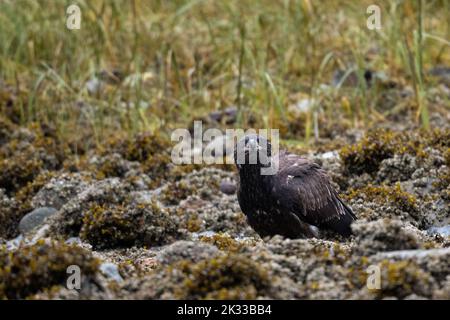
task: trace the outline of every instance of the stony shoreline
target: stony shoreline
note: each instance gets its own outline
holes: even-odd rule
[[[377,131],[335,152],[310,152],[309,156],[320,164],[330,173],[337,188],[359,217],[353,226],[354,235],[348,240],[324,232],[319,239],[288,240],[278,236],[263,240],[247,225],[245,217],[240,210],[233,188],[226,188],[238,183],[235,170],[222,167],[172,167],[163,156],[167,153],[152,150],[165,145],[155,137],[143,136],[113,145],[110,151],[92,155],[83,163],[69,165],[66,158],[58,170],[43,170],[26,182],[19,180],[0,189],[0,200],[3,225],[0,254],[0,298],[59,299],[287,299],[376,299],[389,298],[412,299],[450,299],[449,183],[449,132],[447,127],[425,136],[414,130],[407,134],[390,131]],[[32,150],[46,150],[33,130],[23,129],[18,133],[13,133],[1,146],[4,155],[8,150],[12,158]],[[78,264],[83,274],[82,289],[77,291],[66,289],[67,265]],[[381,290],[369,290],[366,285],[370,265],[380,266]],[[15,135],[30,136],[29,141],[17,148]],[[57,160],[44,151],[36,161]],[[395,140],[409,142],[399,146]]]

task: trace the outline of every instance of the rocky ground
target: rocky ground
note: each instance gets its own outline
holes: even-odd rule
[[[312,157],[329,172],[337,188],[359,218],[353,225],[353,235],[349,240],[324,232],[319,239],[288,240],[278,236],[262,240],[247,224],[238,204],[235,191],[237,177],[234,168],[226,166],[174,166],[169,162],[170,146],[162,137],[146,134],[110,141],[107,150],[96,149],[79,158],[67,157],[65,148],[52,133],[41,126],[18,127],[3,118],[0,133],[0,297],[7,299],[27,298],[32,299],[228,299],[232,298],[307,299],[450,299],[450,138],[449,119],[440,118],[440,128],[428,133],[412,128],[400,131],[385,129],[372,130],[365,134],[341,134],[342,147],[336,149],[326,148],[326,142],[304,156]],[[66,286],[68,265],[79,265],[82,275],[81,290],[69,290]],[[381,278],[380,289],[367,288],[368,270],[374,266],[379,268]]]
[[[241,0],[237,1],[108,1],[0,1],[0,299],[216,299],[221,298],[310,299],[450,299],[450,18],[450,1],[377,1],[306,1]],[[261,239],[248,225],[236,198],[237,175],[234,165],[174,165],[171,158],[172,142],[169,138],[178,127],[194,132],[197,119],[205,129],[224,129],[279,128],[282,147],[315,160],[326,169],[340,195],[359,217],[348,240],[323,231],[317,239]],[[202,147],[227,149],[221,136]],[[73,289],[78,269],[81,273],[80,289]],[[203,151],[197,145],[193,153]]]

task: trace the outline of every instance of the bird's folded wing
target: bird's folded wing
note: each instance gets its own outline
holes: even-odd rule
[[[280,169],[275,178],[273,191],[277,199],[282,203],[286,205],[301,219],[309,223],[317,225],[339,218],[346,213],[345,209],[336,192],[332,186],[328,177],[324,171],[316,164],[294,155],[290,155],[280,160]]]

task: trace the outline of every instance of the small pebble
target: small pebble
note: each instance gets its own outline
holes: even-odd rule
[[[118,267],[116,264],[108,262],[105,262],[101,264],[99,268],[102,273],[108,278],[117,282],[122,282],[123,280],[122,276],[120,275]]]
[[[427,233],[431,235],[439,235],[443,237],[450,237],[450,225],[445,225],[447,226],[437,227],[432,227],[427,230]]]
[[[236,185],[233,183],[227,180],[222,180],[220,184],[220,190],[225,194],[231,195],[235,193],[236,191]]]

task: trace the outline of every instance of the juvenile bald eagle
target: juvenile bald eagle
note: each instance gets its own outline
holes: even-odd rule
[[[340,198],[332,186],[326,173],[319,165],[297,155],[282,151],[278,152],[278,157],[271,155],[272,149],[270,142],[260,135],[247,135],[240,139],[236,146],[234,155],[240,178],[238,197],[239,204],[251,227],[262,237],[278,234],[290,238],[318,237],[317,232],[312,226],[333,231],[344,236],[349,236],[351,232],[350,225],[356,218],[353,212]],[[261,175],[261,168],[270,166],[274,161],[278,161],[278,169],[274,175]],[[251,161],[251,153],[257,154],[256,161]],[[243,158],[237,155],[243,153]]]

